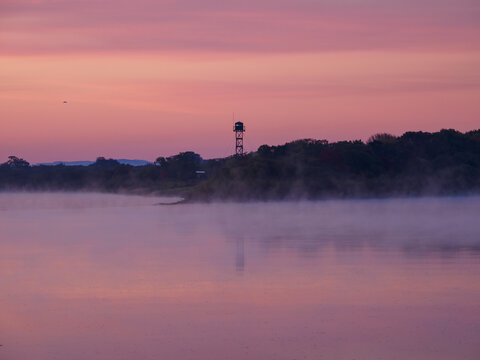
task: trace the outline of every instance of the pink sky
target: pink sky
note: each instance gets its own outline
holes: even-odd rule
[[[455,128],[462,131],[480,128],[480,3],[476,0],[246,0],[240,1],[222,0],[169,1],[153,0],[0,0],[0,163],[13,154],[32,162],[93,159],[98,156],[152,159],[188,150],[196,151],[206,158],[224,156],[233,153],[232,112],[247,125],[246,149],[253,152],[261,144],[277,144],[300,138],[315,138],[333,141],[344,139],[364,139],[376,132],[402,133],[409,130],[435,131],[444,128]]]

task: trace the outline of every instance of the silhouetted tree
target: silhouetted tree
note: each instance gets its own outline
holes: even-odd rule
[[[113,159],[107,159],[103,157],[98,157],[94,163],[88,166],[91,166],[89,167],[104,168],[112,168],[120,165],[120,164],[117,160]]]
[[[30,165],[26,160],[19,158],[15,156],[9,156],[8,159],[9,159],[4,165],[11,168],[20,168],[29,167]]]
[[[399,138],[391,134],[385,133],[379,133],[373,135],[368,138],[367,143],[371,143],[375,141],[383,143],[392,143],[394,142]]]
[[[167,171],[170,177],[181,179],[191,179],[196,177],[195,171],[199,169],[202,159],[199,154],[197,154],[191,151],[183,152],[165,159],[163,158],[158,158],[156,163],[160,163],[163,168]]]
[[[166,157],[158,157],[154,162],[155,165],[163,167],[166,167],[167,162],[165,158]]]

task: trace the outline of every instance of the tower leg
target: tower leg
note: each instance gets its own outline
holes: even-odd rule
[[[236,139],[235,155],[242,155],[244,151],[243,146],[243,131],[236,131],[235,133]]]

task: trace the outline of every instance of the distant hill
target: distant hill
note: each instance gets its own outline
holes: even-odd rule
[[[88,166],[96,162],[94,161],[54,161],[56,162],[44,163],[38,163],[33,166],[53,166],[62,165],[62,164],[66,166]],[[133,159],[115,159],[121,164],[136,166],[143,166],[148,165],[153,163],[145,160]]]
[[[95,162],[93,161],[72,161],[68,162],[60,161],[54,161],[56,162],[44,163],[39,163],[32,165],[35,166],[55,166],[59,165],[72,166],[87,166]]]

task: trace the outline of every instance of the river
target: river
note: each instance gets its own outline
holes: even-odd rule
[[[173,359],[231,360],[250,359],[275,360],[309,359],[356,360],[396,359],[421,360],[480,360],[480,197],[300,202],[188,204],[168,206],[155,205],[166,199],[116,195],[44,193],[2,193],[0,201],[0,360]]]

